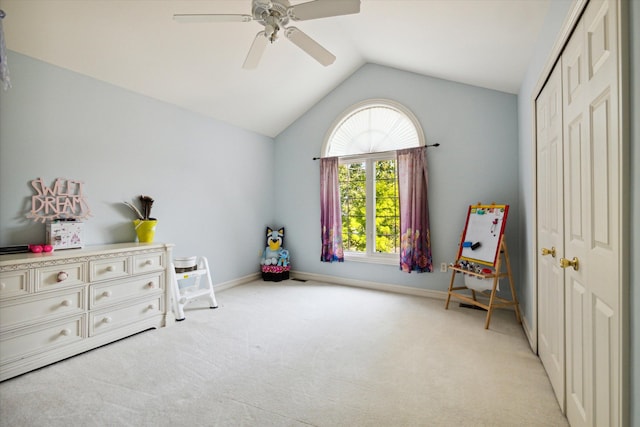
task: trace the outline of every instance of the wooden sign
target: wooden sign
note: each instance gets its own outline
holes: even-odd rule
[[[90,215],[90,210],[84,197],[83,192],[83,182],[61,178],[56,179],[52,187],[48,187],[40,177],[30,182],[36,193],[31,199],[31,211],[26,216],[33,219],[37,222],[42,222],[51,221],[59,219],[74,220],[87,219]]]

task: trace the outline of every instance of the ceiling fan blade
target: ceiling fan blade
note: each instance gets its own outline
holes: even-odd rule
[[[284,35],[295,44],[324,66],[327,66],[331,64],[335,61],[336,57],[331,53],[307,35],[303,32],[295,27],[288,27]]]
[[[174,14],[173,19],[178,22],[185,23],[198,23],[221,22],[248,22],[252,20],[252,16],[244,14]]]
[[[296,21],[307,20],[358,13],[360,12],[360,0],[315,0],[293,6],[289,8],[287,12],[290,18]]]
[[[262,55],[264,51],[267,44],[266,32],[262,31],[257,33],[251,46],[244,63],[243,66],[244,69],[255,69],[260,61]]]

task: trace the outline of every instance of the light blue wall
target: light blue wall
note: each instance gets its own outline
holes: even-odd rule
[[[369,64],[362,67],[276,138],[276,160],[278,167],[276,182],[277,219],[287,227],[287,245],[292,255],[292,266],[296,271],[433,290],[446,290],[450,275],[438,272],[440,262],[452,262],[455,257],[468,206],[481,201],[511,204],[506,236],[514,267],[519,264],[517,236],[518,201],[517,190],[517,167],[518,161],[516,96],[508,94],[424,76],[376,65]],[[436,273],[410,274],[400,272],[397,266],[378,265],[350,262],[328,264],[320,262],[319,163],[311,158],[320,156],[326,132],[342,112],[356,103],[370,98],[383,98],[395,100],[411,110],[421,123],[428,143],[440,143],[441,147],[428,149],[430,217],[433,254],[437,269]]]
[[[41,176],[50,186],[57,177],[84,181],[85,193],[93,215],[85,224],[87,244],[96,244],[133,241],[132,213],[120,202],[145,194],[155,198],[152,214],[159,220],[155,241],[176,243],[175,255],[206,255],[215,266],[214,283],[224,282],[257,272],[263,241],[264,226],[270,223],[275,211],[271,196],[273,192],[273,139],[246,131],[30,58],[13,52],[8,53],[13,88],[0,94],[0,246],[43,242],[45,237],[44,225],[23,218],[31,208],[30,197],[34,192],[28,183]]]

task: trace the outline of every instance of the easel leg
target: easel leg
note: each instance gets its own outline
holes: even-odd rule
[[[519,323],[522,323],[521,316],[519,310],[519,304],[513,281],[512,273],[510,265],[509,255],[506,249],[506,242],[503,241],[502,243],[504,247],[504,254],[507,267],[510,289],[512,295],[512,299],[514,304],[514,309],[516,318]]]
[[[490,322],[493,309],[493,306],[499,278],[496,276],[493,280],[493,285],[489,303],[488,307],[486,320],[485,323],[485,329],[488,329],[489,327]]]
[[[448,309],[452,290],[456,274],[456,270],[452,270],[452,272],[449,286],[448,293],[446,300],[445,309]]]
[[[516,318],[519,323],[522,323],[521,317],[519,309],[519,302],[518,302],[515,290],[511,276],[510,277],[510,287],[514,302],[514,309]]]
[[[498,285],[501,274],[502,261],[499,253],[497,259],[495,266],[495,275],[493,279],[493,283],[492,290],[488,307],[487,315],[485,325],[485,329],[489,328],[492,312],[494,308],[494,304]],[[506,248],[505,243],[503,238],[501,238],[499,247],[499,251],[506,257]]]

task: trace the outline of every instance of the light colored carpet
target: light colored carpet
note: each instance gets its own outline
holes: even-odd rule
[[[0,383],[0,426],[441,426],[567,426],[539,360],[532,352],[512,311],[496,311],[489,330],[483,329],[485,312],[460,307],[454,302],[446,312],[443,301],[411,296],[310,282],[287,281],[278,283],[254,282],[217,293],[220,309],[210,311],[205,302],[195,301],[186,307],[186,320],[168,328],[145,332],[30,373]]]

